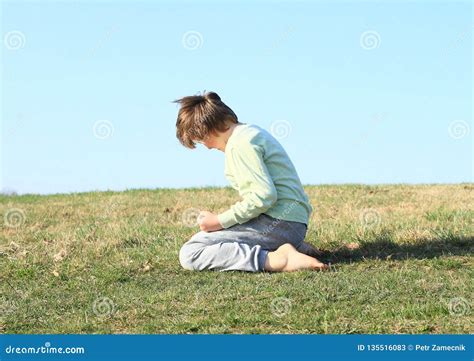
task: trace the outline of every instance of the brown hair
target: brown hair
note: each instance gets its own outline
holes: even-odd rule
[[[216,132],[224,132],[229,129],[229,122],[234,123],[239,123],[237,116],[226,104],[222,102],[218,94],[214,92],[204,92],[203,95],[186,96],[173,102],[181,104],[176,124],[176,135],[179,141],[186,147],[192,149],[196,147],[195,141],[202,141],[210,134],[216,134]]]

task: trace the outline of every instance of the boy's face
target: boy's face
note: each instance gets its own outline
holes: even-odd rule
[[[209,134],[206,138],[201,141],[198,141],[196,142],[204,145],[209,149],[218,149],[217,138],[217,136],[212,134]]]
[[[203,144],[209,149],[216,149],[225,152],[227,142],[230,136],[237,125],[236,123],[231,123],[228,128],[225,132],[214,131],[207,135],[203,140],[195,141],[197,143]]]

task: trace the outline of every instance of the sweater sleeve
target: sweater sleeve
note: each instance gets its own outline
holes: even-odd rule
[[[228,228],[238,223],[240,224],[244,223],[266,211],[277,201],[277,192],[275,186],[263,159],[263,149],[259,146],[248,143],[239,145],[230,149],[227,159],[229,168],[234,176],[242,200],[231,206],[230,209],[218,215],[219,221],[224,228]]]

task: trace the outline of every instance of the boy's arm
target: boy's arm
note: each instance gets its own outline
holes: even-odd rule
[[[231,167],[234,176],[243,200],[236,203],[228,210],[218,215],[218,218],[223,228],[228,228],[238,223],[240,224],[244,223],[266,211],[277,201],[277,192],[273,181],[263,160],[263,149],[257,145],[247,144],[243,145],[239,144],[239,146],[231,148],[228,160],[228,167]]]

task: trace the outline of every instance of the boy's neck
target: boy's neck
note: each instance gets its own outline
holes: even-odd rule
[[[218,138],[220,138],[220,144],[217,148],[223,152],[224,152],[229,139],[232,134],[237,126],[241,125],[241,123],[234,123],[232,124],[231,124],[228,130],[220,134]]]

